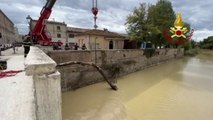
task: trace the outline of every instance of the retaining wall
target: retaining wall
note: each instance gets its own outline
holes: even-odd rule
[[[128,74],[160,63],[170,60],[170,59],[183,57],[184,53],[184,49],[160,49],[156,50],[153,56],[148,58],[144,55],[144,50],[140,49],[131,50],[133,49],[129,50],[101,50],[93,51],[95,50],[85,51],[52,51],[47,54],[57,63],[61,63],[71,61],[94,62],[95,62],[104,69],[105,72],[107,76],[110,80],[116,80],[112,78],[114,78]],[[103,79],[99,72],[91,66],[72,65],[70,66],[65,66],[57,69],[60,71],[62,80],[61,79],[61,83],[62,91],[66,91],[74,89],[98,82],[103,81]]]

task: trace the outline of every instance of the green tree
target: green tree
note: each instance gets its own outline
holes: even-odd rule
[[[192,45],[191,42],[186,42],[182,44],[183,47],[185,51],[192,49]]]
[[[175,20],[175,14],[173,10],[171,2],[167,0],[160,0],[155,4],[157,5],[148,5],[148,7],[145,3],[141,3],[138,8],[135,8],[135,9],[132,14],[131,14],[128,16],[126,21],[127,31],[129,35],[132,40],[135,40],[140,43],[143,42],[149,41],[157,47],[157,46],[161,46],[166,43],[164,36],[164,32],[163,34],[164,29],[169,29],[173,24]]]
[[[132,14],[128,15],[128,17],[127,17],[125,25],[127,26],[127,31],[129,35],[131,40],[135,40],[139,43],[143,42],[141,41],[146,41],[146,38],[148,34],[147,31],[147,11],[146,9],[147,7],[145,3],[141,3],[138,8],[135,8]]]
[[[147,19],[149,26],[153,26],[153,27],[149,27],[149,31],[151,31],[155,37],[153,37],[157,39],[151,42],[156,45],[154,46],[162,46],[162,44],[166,44],[167,42],[164,37],[164,31],[165,29],[169,29],[174,23],[176,17],[175,16],[175,12],[173,10],[171,2],[167,0],[160,0],[155,4],[157,5],[153,5],[149,6]],[[154,27],[154,29],[152,28]]]
[[[191,42],[191,46],[193,50],[196,46],[197,42],[194,40],[189,41]]]
[[[213,49],[213,36],[209,36],[209,37],[200,42],[200,47],[206,49]]]
[[[148,18],[147,16],[148,21],[152,23],[153,24],[158,27],[158,29],[162,30],[166,28],[171,28],[169,27],[173,26],[176,16],[175,17],[175,12],[173,10],[171,2],[167,0],[160,0],[155,4],[157,5],[151,5],[153,6],[149,7]]]

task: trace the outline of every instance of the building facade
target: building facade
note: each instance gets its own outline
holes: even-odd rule
[[[16,30],[14,26],[14,23],[4,14],[2,10],[0,10],[0,42],[1,48],[2,48],[6,47],[11,46],[12,43],[17,39]]]
[[[75,36],[75,40],[79,47],[81,48],[83,45],[84,44],[86,45],[87,49],[123,49],[124,47],[124,43],[125,37],[113,32],[108,31],[107,29],[101,30],[96,30],[92,29],[94,30],[89,30],[85,32],[78,34]]]
[[[75,37],[79,34],[83,33],[91,29],[78,28],[72,27],[67,27],[67,35],[68,43],[70,47],[70,48],[74,48],[74,46],[76,43]]]
[[[74,49],[76,43],[79,47],[80,50],[84,43],[85,44],[87,49],[123,49],[124,47],[124,43],[125,37],[116,33],[108,31],[107,29],[101,30],[86,29],[84,28],[67,27],[67,26],[68,25],[63,22],[50,21],[46,22],[46,28],[53,42],[56,42],[60,40],[62,43],[63,41],[63,45],[68,44],[69,48]],[[31,20],[30,25],[30,29],[31,31],[34,27],[37,21],[38,20]]]
[[[67,26],[64,22],[48,21],[46,24],[46,32],[47,32],[49,37],[51,37],[53,42],[61,41],[62,42],[65,44],[67,41],[67,33],[66,35],[67,31]],[[38,20],[31,20],[30,23],[30,31],[34,29],[32,28],[34,28],[37,21]]]

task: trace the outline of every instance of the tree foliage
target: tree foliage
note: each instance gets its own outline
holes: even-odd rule
[[[200,42],[200,47],[206,49],[213,49],[213,36],[209,36],[209,37]]]
[[[168,44],[164,37],[164,30],[167,29],[167,30],[171,28],[170,27],[174,26],[174,22],[176,18],[176,16],[172,6],[171,2],[167,0],[160,0],[154,5],[148,5],[144,3],[141,3],[138,7],[134,9],[133,13],[128,16],[126,21],[127,31],[131,39],[139,42],[143,42],[150,41],[155,47],[164,45]],[[187,23],[185,23],[185,26],[190,28],[190,25]]]
[[[145,3],[141,3],[138,8],[135,8],[133,13],[128,16],[127,18],[127,22],[126,22],[128,34],[129,34],[130,38],[139,42],[142,40],[143,41],[145,41],[145,37],[147,33],[146,18],[147,13],[146,9],[147,7]]]
[[[169,28],[174,25],[173,24],[175,20],[175,12],[173,10],[171,2],[166,0],[160,0],[155,4],[157,5],[152,5],[150,6],[148,11],[148,15],[147,19],[149,24],[152,24],[157,27],[158,30],[161,31],[166,28]]]

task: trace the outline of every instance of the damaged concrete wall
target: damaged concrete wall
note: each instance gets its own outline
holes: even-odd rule
[[[60,74],[56,69],[56,63],[40,49],[36,47],[31,47],[30,51],[25,61],[25,67],[26,75],[28,76],[32,76],[34,85],[35,108],[36,108],[35,112],[36,116],[36,120],[62,120],[61,107],[61,91],[60,78]]]
[[[112,80],[117,77],[125,75],[136,71],[141,70],[154,65],[170,60],[170,59],[183,57],[184,53],[184,49],[159,49],[155,51],[151,57],[147,57],[144,50],[139,49],[131,50],[98,50],[95,52],[94,50],[88,51],[53,51],[48,53],[49,56],[58,63],[61,63],[71,61],[93,62],[97,61],[97,64],[103,68],[108,78]],[[103,81],[103,77],[97,71],[97,70],[90,66],[72,65],[70,66],[65,66],[57,69],[60,71],[62,79],[61,81],[62,91],[66,91],[74,89],[98,82]]]

